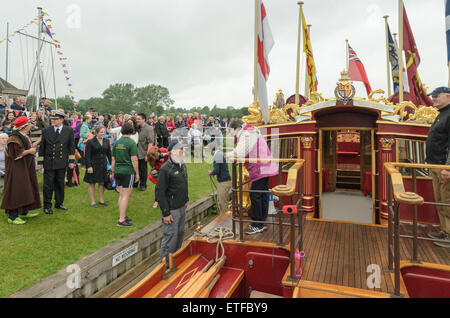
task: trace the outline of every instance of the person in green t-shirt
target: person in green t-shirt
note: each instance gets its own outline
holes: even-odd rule
[[[128,202],[132,192],[134,183],[139,182],[138,161],[138,149],[136,143],[131,139],[131,135],[135,132],[133,127],[130,123],[126,123],[122,126],[121,131],[122,137],[115,142],[112,152],[112,160],[111,164],[112,168],[112,177],[116,179],[116,185],[119,192],[119,196],[118,203],[120,215],[118,221],[118,226],[132,226],[131,219],[127,217],[126,213]]]

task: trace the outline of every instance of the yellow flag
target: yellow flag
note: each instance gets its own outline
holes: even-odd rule
[[[307,71],[309,80],[309,84],[310,92],[317,92],[317,87],[318,83],[316,73],[316,69],[311,45],[310,38],[305,18],[305,17],[302,11],[302,23],[303,27],[304,45],[304,52],[306,55]]]

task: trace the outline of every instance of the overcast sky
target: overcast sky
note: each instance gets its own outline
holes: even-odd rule
[[[60,40],[76,100],[99,96],[111,83],[131,83],[137,86],[159,84],[168,88],[176,106],[188,107],[209,105],[247,107],[252,101],[254,0],[133,0],[127,1],[107,0],[40,0],[3,1],[0,13],[0,40],[6,36],[6,22],[10,22],[10,32],[17,30],[37,16],[36,7],[41,6],[49,15],[56,39]],[[389,15],[391,32],[398,32],[398,0],[304,0],[304,12],[308,24],[312,24],[311,41],[317,70],[318,90],[326,97],[332,97],[340,73],[345,67],[345,41],[346,37],[364,64],[372,89],[387,89],[384,15]],[[419,1],[415,0],[404,0],[405,5],[421,58],[419,73],[421,78],[430,88],[447,85],[448,81],[445,30],[444,0]],[[267,83],[269,102],[272,102],[278,89],[282,89],[286,98],[295,93],[295,79],[298,15],[297,0],[264,0],[275,43],[269,57],[271,72]],[[34,41],[15,37],[10,45],[9,81],[18,87],[25,88],[31,67]],[[61,97],[69,92],[59,59],[55,65],[57,93]],[[0,47],[0,77],[5,77],[5,42]],[[46,70],[48,96],[53,97],[52,79]],[[300,87],[304,91],[305,62],[303,54]],[[364,86],[356,82],[357,96],[366,97]],[[36,35],[37,27],[33,25],[27,28],[29,34]],[[44,69],[49,70],[50,58],[43,59]],[[50,56],[47,49],[43,55]],[[78,11],[80,20],[77,27]]]

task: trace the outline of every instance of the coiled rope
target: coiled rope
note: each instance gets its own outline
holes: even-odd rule
[[[196,234],[206,238],[206,242],[212,244],[217,243],[216,248],[216,254],[215,261],[217,262],[221,260],[225,255],[225,252],[223,244],[223,240],[229,239],[233,239],[234,238],[234,234],[230,228],[224,227],[217,227],[212,230],[207,234],[200,232],[196,232]],[[218,257],[219,253],[219,247],[221,248],[222,252],[220,258]]]

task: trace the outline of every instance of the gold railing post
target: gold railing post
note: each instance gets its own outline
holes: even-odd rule
[[[393,232],[392,201],[392,182],[390,174],[388,174],[388,200],[387,204],[388,204],[387,208],[388,216],[388,270],[391,271],[393,270]]]
[[[237,216],[238,212],[238,208],[237,203],[238,205],[237,188],[237,165],[235,161],[233,161],[232,166],[232,230],[236,238],[236,224],[235,217]]]
[[[238,204],[239,210],[239,238],[242,243],[244,235],[243,216],[243,194],[242,189],[243,191],[243,184],[242,186],[243,180],[243,170],[242,163],[239,163],[239,206]]]
[[[399,210],[400,204],[397,202],[395,202],[394,213],[394,286],[395,290],[394,291],[395,296],[399,297],[401,296],[400,291],[400,244],[399,239],[400,241],[399,228],[399,218],[400,220],[399,214]]]

